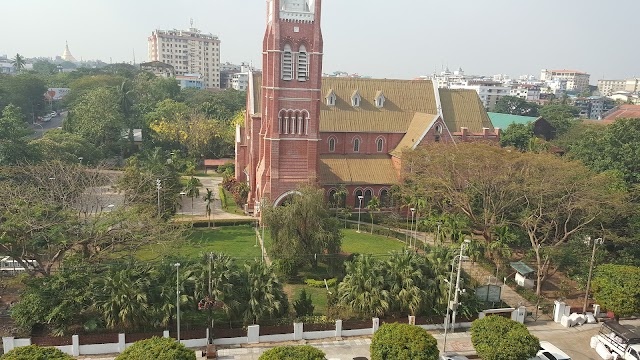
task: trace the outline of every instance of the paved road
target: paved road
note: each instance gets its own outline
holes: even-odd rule
[[[69,112],[62,112],[60,115],[53,118],[48,122],[38,122],[30,126],[35,132],[33,136],[35,138],[40,138],[43,136],[44,132],[61,127]]]

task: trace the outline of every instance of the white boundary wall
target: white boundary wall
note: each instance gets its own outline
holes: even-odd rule
[[[247,337],[225,338],[219,338],[214,340],[214,344],[219,345],[238,345],[254,343],[273,342],[281,342],[308,339],[323,339],[371,335],[375,333],[379,326],[379,318],[372,318],[372,328],[345,330],[342,329],[342,320],[337,320],[335,326],[335,330],[316,331],[304,332],[302,323],[294,323],[294,332],[287,334],[265,335],[259,336],[260,326],[258,325],[248,326]],[[123,352],[126,348],[132,345],[132,343],[125,343],[125,334],[119,334],[117,343],[94,344],[80,345],[78,335],[72,335],[72,345],[64,346],[57,346],[58,349],[72,356],[87,355],[95,355],[119,353]],[[3,337],[2,339],[5,353],[17,347],[26,346],[31,345],[31,339],[17,339],[13,337]],[[181,340],[181,343],[190,348],[199,348],[207,346],[207,338],[197,339]],[[442,330],[444,326],[441,324],[434,324],[432,325],[417,325],[425,330]],[[470,328],[471,322],[465,323],[457,323],[455,328]],[[163,336],[169,338],[169,331],[164,331]]]

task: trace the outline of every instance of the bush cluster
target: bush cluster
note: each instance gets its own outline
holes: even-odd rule
[[[234,177],[229,176],[225,176],[222,183],[222,187],[233,195],[235,201],[238,205],[242,207],[242,204],[246,203],[249,191],[249,187],[245,182],[241,182],[237,181]]]
[[[435,338],[425,330],[418,326],[398,323],[393,323],[389,324],[383,324],[374,335],[370,346],[371,360],[437,360],[439,355],[439,351],[437,347],[437,342]]]
[[[263,353],[259,358],[259,360],[326,360],[325,354],[320,350],[311,346],[306,345],[304,346],[278,346]]]
[[[306,279],[305,278],[304,283],[307,285],[311,287],[322,288],[326,287],[325,286],[325,282],[324,280]],[[326,279],[327,284],[326,285],[330,287],[334,287],[335,286],[337,282],[337,278]]]
[[[149,359],[162,360],[196,360],[195,352],[187,348],[182,344],[171,338],[166,338],[154,337],[152,338],[136,342],[128,348],[121,354],[117,356],[115,360],[145,360]]]
[[[19,347],[12,350],[1,356],[0,355],[0,360],[73,360],[73,357],[53,347],[42,347],[35,345],[31,345],[29,346]]]

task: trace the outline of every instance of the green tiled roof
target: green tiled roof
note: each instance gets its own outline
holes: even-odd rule
[[[489,112],[488,115],[492,122],[494,127],[499,128],[504,130],[511,124],[528,124],[536,121],[540,117],[531,117],[515,115],[499,113]]]

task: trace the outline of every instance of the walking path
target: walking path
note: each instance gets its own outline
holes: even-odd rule
[[[218,177],[200,176],[196,176],[203,185],[199,188],[200,194],[198,198],[192,198],[182,195],[179,201],[180,205],[176,212],[177,215],[189,216],[188,220],[207,220],[206,209],[206,203],[204,200],[207,188],[212,190],[214,200],[211,204],[211,219],[213,223],[215,220],[238,219],[253,219],[252,217],[248,216],[229,213],[223,210],[219,193],[219,186],[222,182],[222,178]]]

